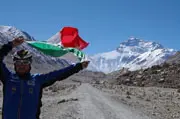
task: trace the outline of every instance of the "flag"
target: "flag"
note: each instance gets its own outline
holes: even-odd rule
[[[82,50],[88,46],[90,44],[88,43],[81,38],[78,33],[78,29],[73,27],[64,27],[60,32],[60,37],[61,43],[63,46],[64,47],[69,47],[76,48],[80,50]]]
[[[72,53],[77,57],[78,57],[80,61],[84,59],[85,58],[85,54],[81,51],[75,48],[65,48],[59,45],[49,43],[45,42],[35,41],[26,41],[28,44],[29,45],[34,48],[38,50],[47,55],[54,57],[60,57],[68,53]]]

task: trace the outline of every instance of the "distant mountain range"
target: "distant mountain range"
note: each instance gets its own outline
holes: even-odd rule
[[[137,38],[131,38],[126,41],[121,43],[116,49],[110,52],[102,53],[91,56],[89,56],[90,61],[91,59],[91,64],[92,64],[90,68],[93,70],[94,69],[98,71],[102,71],[107,73],[115,71],[124,68],[122,67],[127,68],[130,70],[144,69],[145,68],[151,67],[151,66],[160,64],[166,61],[168,58],[176,53],[176,51],[172,49],[164,48],[162,45],[158,44],[158,43],[145,41]]]
[[[25,49],[27,49],[32,52],[34,56],[33,58],[32,73],[44,73],[55,70],[61,68],[65,67],[65,66],[69,65],[69,61],[63,59],[63,56],[62,59],[58,58],[51,57],[43,54],[35,49],[31,47],[25,43],[23,43],[23,45],[16,47],[18,48],[13,49],[11,53],[7,56],[5,61],[8,65],[7,66],[11,69],[13,70],[13,64],[11,56],[16,50],[24,48]],[[10,41],[14,38],[18,36],[24,36],[25,38],[26,39],[32,41],[36,40],[30,35],[29,34],[14,27],[8,26],[0,26],[0,46],[1,46],[9,41]]]
[[[88,70],[97,71],[101,72],[108,73],[119,70],[123,68],[129,68],[129,70],[135,70],[143,68],[143,69],[155,65],[160,64],[166,61],[169,57],[173,56],[176,52],[176,51],[172,49],[164,48],[161,44],[154,42],[146,41],[141,39],[135,38],[129,38],[129,39],[123,42],[112,51],[103,53],[100,53],[90,56],[87,53],[87,59],[91,61],[90,66],[89,64]],[[71,55],[62,57],[61,59],[48,56],[45,55],[35,49],[31,48],[26,44],[22,44],[24,45],[20,47],[24,47],[26,48],[33,52],[35,56],[34,65],[34,71],[46,72],[66,65],[70,62],[65,60],[60,60],[62,59],[66,59],[67,57],[73,62],[77,62],[77,60]],[[26,39],[31,40],[35,40],[32,36],[25,32],[17,29],[15,27],[7,26],[0,26],[0,45],[6,43],[14,37],[17,36],[24,36]],[[59,32],[52,36],[49,40],[48,38],[47,42],[55,44],[60,43],[59,34]],[[43,65],[46,64],[48,65]]]
[[[92,56],[87,55],[87,59],[91,61],[91,62],[88,68],[89,70],[98,71],[106,73],[109,73],[118,70],[122,69],[123,67],[125,68],[129,68],[129,70],[135,70],[143,68],[151,67],[151,66],[160,64],[166,61],[168,58],[176,53],[176,51],[172,49],[164,48],[161,44],[154,42],[147,41],[132,37],[125,41],[121,43],[120,44],[115,50],[108,52],[96,54]],[[48,38],[48,42],[53,43],[59,43],[60,40],[59,33],[57,33],[49,39]]]

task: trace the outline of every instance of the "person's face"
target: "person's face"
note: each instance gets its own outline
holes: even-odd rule
[[[19,60],[15,61],[14,65],[15,63],[15,67],[16,73],[17,73],[22,75],[29,72],[30,70],[30,66],[31,62],[26,60]]]

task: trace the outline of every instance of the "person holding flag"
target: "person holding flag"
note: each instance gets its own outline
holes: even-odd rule
[[[25,40],[21,37],[17,38],[16,38],[12,41],[5,44],[4,44],[0,50],[0,80],[2,81],[3,85],[3,99],[2,118],[5,119],[39,119],[40,113],[40,109],[42,105],[41,99],[42,95],[42,92],[44,87],[52,85],[53,83],[57,81],[61,81],[74,74],[88,67],[89,61],[85,61],[68,66],[68,67],[45,74],[31,74],[30,72],[31,70],[32,56],[30,52],[26,50],[22,50],[18,51],[13,55],[14,67],[15,73],[12,73],[6,66],[3,62],[4,57],[14,48],[22,44]]]

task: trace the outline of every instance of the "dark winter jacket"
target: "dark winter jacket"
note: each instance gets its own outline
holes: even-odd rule
[[[26,80],[22,79],[15,73],[13,73],[7,69],[7,68],[3,62],[4,57],[12,50],[12,42],[8,42],[10,43],[3,45],[1,49],[0,50],[0,80],[2,81],[3,85],[3,102],[2,115],[2,119],[39,119],[40,111],[40,107],[42,106],[41,99],[42,95],[42,91],[44,87],[52,85],[55,81],[60,80],[62,80],[82,70],[82,66],[80,62],[75,65],[71,65],[66,68],[51,72],[47,74],[27,74],[26,79]]]

